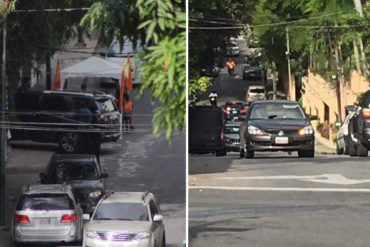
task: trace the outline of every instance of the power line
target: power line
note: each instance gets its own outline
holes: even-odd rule
[[[60,9],[62,8],[46,9],[34,9],[24,10],[26,9],[14,10],[9,13],[26,13],[43,12],[64,12],[81,11],[87,11],[91,8],[87,7],[84,7],[80,8],[66,8]]]

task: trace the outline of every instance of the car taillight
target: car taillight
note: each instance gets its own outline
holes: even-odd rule
[[[366,108],[362,109],[362,117],[365,119],[370,119],[370,108]]]
[[[224,109],[224,113],[227,114],[229,114],[230,113],[228,109]]]
[[[66,214],[64,215],[63,215],[60,222],[63,223],[71,223],[76,221],[77,219],[77,215],[75,214]]]
[[[244,108],[243,107],[240,111],[241,114],[246,114],[246,109]]]
[[[27,215],[16,215],[18,214],[14,215],[14,219],[16,223],[23,224],[28,224],[30,223],[29,219]]]

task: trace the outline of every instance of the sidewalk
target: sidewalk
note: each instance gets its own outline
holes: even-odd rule
[[[317,138],[315,138],[315,152],[319,154],[326,155],[331,154],[329,155],[334,155],[336,154],[336,150],[320,142],[319,142]]]

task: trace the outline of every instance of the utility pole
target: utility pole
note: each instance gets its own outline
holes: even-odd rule
[[[0,225],[4,226],[6,224],[5,220],[6,204],[6,181],[5,168],[7,137],[7,130],[5,127],[5,123],[6,119],[5,115],[6,105],[6,96],[7,98],[6,89],[6,47],[7,25],[7,13],[5,10],[4,14],[3,25],[3,42],[2,65],[2,72],[1,81],[2,85],[1,87],[2,91],[1,102],[1,119],[2,123],[1,132],[1,140],[0,147],[1,145],[0,162]]]
[[[290,28],[286,27],[286,45],[287,49],[286,53],[288,64],[288,86],[288,93],[287,95],[289,100],[295,100],[294,94],[292,93],[291,95],[292,85],[291,70],[290,53],[290,48],[289,33],[289,29]]]

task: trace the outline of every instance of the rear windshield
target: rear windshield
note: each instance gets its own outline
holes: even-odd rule
[[[250,89],[249,91],[252,93],[265,93],[265,89]]]
[[[88,161],[86,162],[69,162],[59,163],[56,167],[54,171],[52,173],[52,180],[58,183],[62,182],[66,180],[95,180],[99,179],[98,173],[97,171],[96,164],[93,162]]]
[[[72,200],[71,199],[67,194],[52,194],[44,193],[42,194],[22,195],[19,200],[17,205],[16,210],[67,210],[74,209]]]
[[[225,129],[225,134],[238,134],[239,132],[239,126],[226,126]]]
[[[273,119],[297,119],[302,120],[306,118],[304,113],[301,107],[297,104],[273,103],[265,103],[261,104],[257,104],[253,106],[250,119],[252,120],[255,119],[264,119],[268,120]]]
[[[112,100],[108,98],[109,99],[99,99],[98,102],[98,106],[101,113],[108,113],[112,112],[117,111],[116,105],[114,104]]]
[[[203,129],[205,128],[209,129],[210,128],[218,128],[223,126],[223,122],[222,115],[221,111],[199,111],[195,110],[190,112],[189,117],[189,124],[193,126],[191,127]]]
[[[149,218],[146,205],[142,203],[120,203],[117,202],[113,203],[102,203],[97,209],[93,219],[96,220],[113,220],[134,221],[149,221]]]

